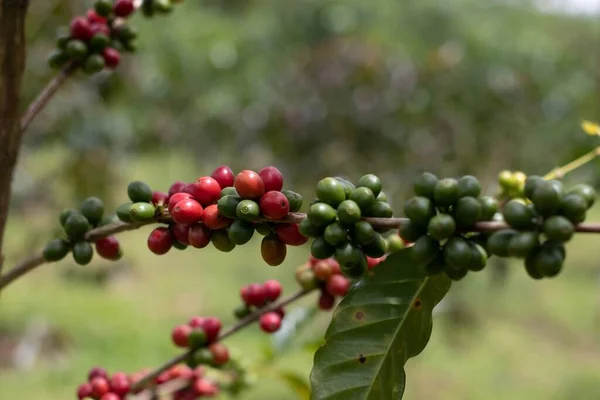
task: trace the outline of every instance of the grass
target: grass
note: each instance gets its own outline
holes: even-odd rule
[[[37,363],[32,370],[0,370],[0,393],[2,398],[49,400],[74,398],[74,390],[91,366],[101,365],[111,370],[130,371],[155,366],[178,353],[169,342],[170,328],[196,314],[222,316],[226,325],[234,322],[231,311],[239,302],[238,290],[243,284],[274,278],[281,279],[287,294],[295,291],[294,268],[306,260],[307,248],[292,248],[285,264],[274,269],[261,262],[258,241],[253,242],[226,255],[210,249],[174,251],[163,257],[154,256],[145,247],[147,228],[119,236],[132,271],[104,287],[65,281],[60,274],[72,266],[70,261],[45,266],[6,290],[0,301],[0,326],[19,330],[33,319],[42,318],[65,334],[70,349],[62,359]],[[580,235],[568,246],[568,263],[558,279],[535,282],[528,278],[517,262],[509,266],[508,280],[502,288],[491,284],[491,268],[453,286],[449,304],[459,304],[460,313],[436,315],[431,342],[422,354],[408,363],[406,399],[474,400],[600,398],[600,349],[598,340],[599,280],[596,260],[600,260],[600,248],[594,235]],[[195,175],[193,168],[182,172],[178,157],[167,158],[159,165],[149,157],[128,166],[122,182],[133,177],[146,180],[155,187],[167,187],[169,182],[179,178],[190,179]],[[39,218],[13,216],[8,233],[8,266],[22,256],[25,239],[53,221],[42,213]],[[254,326],[226,342],[249,360],[259,362],[269,339]],[[258,384],[241,397],[245,399],[297,399],[293,391],[281,381],[261,375],[257,367]],[[312,360],[311,352],[298,349],[281,356],[274,365],[308,376]],[[322,337],[328,316],[321,314],[305,335],[310,339]],[[124,184],[114,193],[124,201]],[[302,303],[312,305],[316,300],[312,297]],[[590,218],[600,219],[597,209]],[[38,227],[31,220],[41,220]]]

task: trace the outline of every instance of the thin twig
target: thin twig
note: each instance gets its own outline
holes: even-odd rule
[[[79,65],[78,63],[72,62],[61,70],[45,87],[39,94],[30,104],[21,119],[20,125],[22,134],[26,131],[33,120],[48,103],[65,81],[75,72]]]
[[[313,290],[304,291],[302,290],[279,301],[268,305],[254,312],[230,327],[219,335],[217,341],[221,341],[241,330],[259,319],[262,314],[284,307],[302,298]],[[185,361],[199,349],[191,349],[173,358],[157,368],[132,386],[132,391],[136,391],[142,389],[147,389],[153,387],[155,379],[165,371]]]
[[[545,180],[558,179],[562,179],[566,174],[575,170],[592,161],[597,158],[600,154],[600,146],[591,151],[576,159],[568,163],[563,166],[554,169],[543,177]]]

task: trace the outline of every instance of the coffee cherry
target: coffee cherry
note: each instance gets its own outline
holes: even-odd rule
[[[343,227],[340,223],[334,222],[326,227],[324,234],[324,239],[329,245],[334,246],[342,245],[348,241],[348,233],[347,229]]]
[[[130,215],[131,209],[133,203],[129,202],[121,205],[117,208],[116,212],[118,219],[124,222],[129,223],[133,222]]]
[[[362,248],[365,254],[370,257],[377,258],[384,256],[387,250],[387,243],[384,237],[378,232],[374,232],[373,239],[370,243],[363,245]]]
[[[373,205],[369,211],[367,216],[378,218],[391,218],[393,215],[393,211],[390,204],[384,202],[378,201],[374,201]]]
[[[501,257],[507,257],[510,255],[509,250],[509,245],[511,240],[517,233],[517,231],[510,229],[505,229],[494,232],[490,235],[488,239],[487,246],[488,251],[492,254]]]
[[[63,67],[69,60],[70,59],[66,52],[62,50],[58,49],[54,49],[50,54],[47,59],[47,62],[50,67],[54,69],[58,69]]]
[[[110,40],[109,36],[102,33],[96,33],[92,38],[89,43],[89,49],[91,53],[103,53],[104,49],[110,44]],[[104,65],[107,64],[105,60]]]
[[[375,201],[375,197],[373,193],[370,188],[364,187],[360,187],[353,190],[350,195],[348,199],[355,202],[359,206],[361,211],[366,212],[371,209],[372,206]]]
[[[209,346],[209,350],[212,355],[212,360],[215,365],[219,366],[224,364],[228,362],[230,357],[229,352],[227,348],[224,344],[220,343],[215,343]]]
[[[211,231],[203,224],[196,224],[189,227],[188,234],[188,241],[189,245],[200,249],[206,247],[210,243],[211,235]]]
[[[573,223],[576,224],[580,223],[584,221],[586,216],[587,206],[588,204],[586,199],[582,196],[575,193],[571,193],[566,195],[563,199],[560,210],[560,213],[568,219]]]
[[[73,240],[77,240],[83,238],[84,236],[90,228],[90,224],[86,217],[81,214],[82,213],[76,212],[78,213],[72,213],[66,220],[64,226],[65,231],[68,236]]]
[[[405,203],[404,207],[404,211],[406,215],[414,224],[423,226],[427,226],[430,220],[436,215],[436,211],[432,201],[425,197],[418,196],[410,199]]]
[[[524,189],[524,194],[526,198],[532,199],[533,193],[534,191],[541,182],[545,182],[543,178],[539,176],[528,176],[525,182]]]
[[[121,397],[115,393],[109,392],[101,396],[100,400],[121,400]]]
[[[127,190],[128,196],[130,200],[134,203],[139,202],[144,202],[149,203],[152,201],[152,197],[153,193],[149,186],[143,182],[139,181],[134,181],[129,184]]]
[[[354,225],[354,226],[351,230],[351,237],[353,242],[359,245],[367,245],[373,241],[375,231],[370,223],[365,221],[360,221]]]
[[[279,330],[281,326],[281,316],[276,312],[268,312],[260,316],[259,322],[261,330],[267,333],[271,333],[275,332]]]
[[[554,215],[560,208],[562,197],[556,186],[549,182],[539,182],[532,195],[531,199],[537,212],[543,216],[546,217]]]
[[[234,315],[236,319],[240,320],[246,317],[252,313],[252,311],[247,305],[243,304],[241,305],[240,305],[234,309]]]
[[[345,264],[340,263],[340,270],[343,275],[348,278],[353,279],[357,279],[363,276],[368,269],[368,264],[365,255],[361,252],[359,252],[357,261],[352,263],[343,263]]]
[[[242,170],[236,177],[234,182],[234,186],[239,195],[243,199],[257,199],[261,197],[265,192],[265,187],[264,183],[262,179],[256,172],[249,170]]]
[[[454,216],[457,227],[463,228],[467,228],[472,226],[480,219],[482,214],[482,209],[481,204],[476,198],[472,197],[463,197],[459,199],[459,200],[454,210]]]
[[[434,202],[436,206],[441,207],[448,207],[454,205],[458,200],[459,195],[458,188],[458,184],[456,180],[452,178],[447,178],[441,180],[437,182],[434,188]]]
[[[266,300],[270,302],[276,301],[280,296],[283,290],[282,285],[276,280],[266,280],[262,286],[265,293]]]
[[[316,278],[321,281],[327,281],[329,278],[333,273],[333,269],[329,262],[326,261],[326,260],[322,260],[315,263],[313,269]]]
[[[342,296],[340,297],[346,296],[350,288],[351,284],[349,280],[345,277],[338,274],[334,274],[329,277],[326,283],[326,288],[327,292],[333,296]]]
[[[114,12],[117,17],[126,18],[132,14],[135,9],[133,0],[116,0],[115,4],[114,5]]]
[[[309,268],[307,269],[301,268],[296,269],[296,280],[301,287],[305,291],[309,291],[315,289],[318,285],[318,283],[313,270]]]
[[[178,347],[183,348],[187,348],[189,343],[188,339],[193,329],[188,325],[183,324],[177,326],[172,330],[171,335],[172,342]]]
[[[173,244],[173,237],[171,231],[167,228],[163,227],[159,227],[154,229],[150,234],[147,241],[147,245],[151,252],[157,255],[162,255],[167,253],[171,248]]]
[[[192,384],[193,393],[201,397],[212,397],[216,396],[219,392],[218,386],[213,382],[207,379],[201,378],[203,379],[198,379],[194,381],[193,386]],[[195,396],[190,398],[196,398]]]
[[[376,198],[381,191],[382,187],[380,179],[376,175],[368,174],[363,176],[359,179],[357,187],[366,187],[370,189],[373,193]]]
[[[48,262],[54,262],[62,260],[66,256],[70,250],[71,246],[69,242],[62,239],[54,239],[45,246],[43,251],[43,255],[44,259]]]
[[[562,216],[553,216],[544,220],[543,229],[544,233],[548,239],[556,241],[563,242],[569,241],[572,237],[574,233],[574,227],[572,223],[566,218]]]
[[[588,209],[594,204],[596,197],[596,192],[594,188],[589,185],[583,184],[578,184],[571,188],[568,193],[571,194],[577,194],[581,196],[587,200],[588,205]]]
[[[487,263],[488,257],[487,252],[483,246],[470,242],[469,243],[471,254],[471,258],[470,262],[467,267],[471,271],[477,272],[483,270]]]
[[[181,181],[175,181],[171,186],[168,192],[169,197],[172,197],[174,194],[179,193],[184,193],[186,188],[187,184]]]
[[[220,166],[213,171],[210,176],[217,181],[221,188],[233,187],[235,178],[233,172],[230,167],[224,165]]]
[[[308,238],[302,235],[299,231],[298,224],[277,224],[274,229],[277,236],[282,242],[290,246],[301,246],[305,244],[308,240]]]
[[[70,32],[72,37],[79,40],[86,41],[90,39],[93,35],[91,24],[85,17],[75,17],[72,21],[70,27]]]
[[[82,70],[87,74],[94,74],[99,72],[105,67],[105,63],[103,57],[97,54],[92,54],[85,59],[82,66]]]
[[[225,228],[229,226],[233,221],[232,219],[229,219],[220,214],[218,210],[218,206],[215,204],[209,206],[204,209],[203,218],[203,224],[208,228],[214,230],[220,230]]]
[[[342,202],[346,199],[346,192],[343,184],[338,180],[332,177],[328,177],[323,179],[319,181],[317,185],[316,192],[318,199],[322,202],[331,206],[335,208]]]
[[[397,234],[392,234],[386,238],[388,251],[390,253],[394,253],[399,251],[405,248],[407,246],[406,245],[402,238]]]
[[[261,197],[260,202],[260,210],[264,217],[268,219],[275,220],[279,220],[285,218],[288,214],[290,209],[290,205],[288,200],[284,194],[278,191],[268,191]]]
[[[90,369],[88,373],[88,381],[90,381],[94,378],[99,377],[103,378],[108,379],[108,373],[105,368],[99,367],[95,367],[91,369]]]
[[[357,263],[362,255],[361,250],[356,246],[351,243],[347,243],[341,246],[340,246],[335,249],[335,259],[339,263],[341,267],[345,265],[352,265]]]
[[[192,225],[197,223],[201,221],[204,213],[204,211],[200,203],[195,200],[190,199],[186,199],[177,203],[173,209],[171,215],[174,221],[179,224],[186,225]]]
[[[220,197],[221,187],[215,179],[211,177],[206,176],[198,178],[192,186],[193,196],[201,205],[206,206],[210,205],[218,201]]]
[[[188,336],[187,343],[188,341],[188,348],[193,349],[197,349],[205,346],[208,342],[206,333],[201,325],[200,327],[193,328]]]
[[[285,259],[287,255],[287,248],[286,244],[277,237],[277,235],[271,234],[267,234],[261,242],[261,255],[263,259],[268,265],[273,266],[277,266],[282,264]]]
[[[384,202],[388,202],[388,197],[386,193],[384,192],[380,192],[379,195],[376,196],[376,201]]]
[[[110,69],[114,69],[117,68],[120,63],[121,56],[119,51],[115,49],[110,47],[105,47],[102,53],[102,54],[106,67]]]
[[[499,208],[497,199],[490,196],[484,196],[477,199],[480,203],[481,207],[481,215],[480,220],[487,221],[491,220],[498,211]]]
[[[208,342],[211,343],[215,342],[217,339],[220,331],[222,327],[222,323],[218,318],[214,317],[208,317],[204,319],[203,328],[206,334]]]
[[[454,234],[456,227],[455,221],[450,215],[446,214],[438,214],[429,221],[428,228],[428,232],[434,239],[439,240],[443,240],[448,238]]]
[[[267,166],[269,167],[265,167],[259,171],[259,175],[262,179],[264,183],[266,192],[273,191],[281,191],[283,187],[283,177],[280,171],[276,167],[272,166]]]
[[[337,216],[340,222],[344,225],[348,226],[352,226],[360,221],[361,217],[361,210],[357,203],[351,200],[344,200],[338,205],[337,210]]]
[[[191,194],[183,192],[173,193],[169,198],[168,205],[168,209],[171,214],[177,203],[181,201],[188,199],[193,199],[193,197]]]
[[[240,294],[242,299],[246,305],[251,306],[263,307],[265,303],[267,298],[266,288],[262,285],[261,285],[255,283],[244,286],[240,291]]]
[[[413,243],[421,236],[427,234],[427,227],[419,226],[410,220],[408,220],[401,225],[399,229],[399,234],[402,239],[409,243]]]
[[[80,265],[86,265],[90,263],[93,257],[94,252],[92,247],[90,243],[86,241],[77,241],[73,246],[72,252],[73,258],[76,263]]]
[[[471,263],[472,259],[471,260],[472,255],[471,248],[467,240],[459,236],[454,236],[447,241],[443,247],[443,253],[445,264],[454,269],[467,269]]]
[[[540,245],[538,232],[521,232],[516,234],[509,240],[508,247],[508,254],[513,257],[520,258],[526,258],[530,254],[536,250]]]
[[[85,383],[80,385],[77,390],[77,396],[79,400],[81,400],[92,397],[92,388],[91,383],[87,382]]]
[[[301,209],[303,201],[303,199],[301,195],[293,191],[289,190],[283,190],[282,192],[286,197],[290,205],[290,208],[289,212],[297,212]]]
[[[123,396],[127,395],[130,389],[129,377],[125,373],[120,372],[113,374],[109,381],[110,390],[113,394],[124,397]]]
[[[107,22],[105,18],[110,16],[113,7],[112,2],[111,0],[96,0],[94,5],[94,9],[97,14],[101,17],[103,17],[104,22]],[[88,20],[89,18],[89,11],[88,13]]]
[[[478,198],[481,192],[481,185],[478,179],[473,176],[467,175],[460,178],[457,183],[458,189],[458,194],[459,198],[465,197],[469,197]]]
[[[104,204],[99,198],[95,197],[91,197],[84,200],[81,205],[81,212],[88,220],[90,224],[95,225],[102,219],[104,212]]]
[[[220,214],[228,218],[234,219],[237,217],[236,210],[238,204],[242,201],[240,197],[236,195],[225,195],[220,198],[217,204],[217,208]]]
[[[185,244],[178,241],[179,240],[174,240],[172,246],[175,249],[180,250],[182,251],[187,249],[188,247],[189,246]]]
[[[222,189],[220,194],[220,198],[222,198],[228,195],[230,195],[236,197],[240,197],[234,187],[226,187]]]
[[[308,238],[315,238],[323,235],[325,227],[319,227],[312,225],[310,221],[307,218],[303,220],[298,224],[299,231],[302,235]]]
[[[307,217],[310,223],[315,226],[319,227],[323,227],[330,224],[336,219],[337,214],[335,209],[329,205],[325,203],[321,202],[317,202],[309,207]]]
[[[428,172],[425,172],[417,178],[413,186],[413,189],[416,195],[428,198],[432,201],[434,198],[434,190],[437,183],[438,179],[435,175]]]
[[[109,383],[107,379],[103,377],[95,377],[89,381],[92,389],[92,397],[96,398],[100,398],[104,395],[109,392],[110,388]]]
[[[514,199],[506,203],[503,210],[503,215],[506,222],[512,227],[519,229],[526,229],[532,227],[533,223],[532,220],[534,216],[533,210],[525,205],[521,200]]]
[[[331,310],[335,304],[335,297],[330,294],[326,292],[321,292],[321,293],[318,300],[318,305],[319,309],[326,311],[327,310]]]
[[[77,60],[81,60],[87,56],[88,52],[88,47],[83,41],[75,39],[70,39],[65,46],[65,52],[69,57],[71,59]]]
[[[175,239],[180,243],[186,246],[190,244],[189,241],[189,230],[190,230],[189,226],[180,224],[174,224],[170,226],[170,229]]]
[[[547,277],[554,277],[558,275],[561,271],[563,266],[564,261],[564,257],[562,257],[560,252],[552,248],[543,246],[540,250],[536,255],[534,261],[535,270],[539,272],[542,276]]]
[[[459,281],[463,279],[468,274],[469,270],[467,269],[458,269],[446,268],[444,271],[445,273],[448,277],[449,278],[454,281]]]
[[[151,220],[154,218],[156,211],[156,207],[149,203],[143,202],[139,202],[131,205],[130,212],[130,217],[133,222],[143,222]]]
[[[233,244],[238,245],[242,245],[248,243],[252,238],[254,234],[254,224],[240,220],[235,220],[227,229],[229,239]]]
[[[236,216],[241,220],[251,222],[258,220],[260,217],[260,209],[259,205],[255,202],[251,200],[241,200],[236,207]]]
[[[115,260],[119,259],[122,255],[118,239],[114,236],[110,236],[97,240],[95,243],[96,251],[99,256],[108,260]]]
[[[413,261],[418,264],[426,264],[435,258],[438,253],[440,249],[440,245],[438,241],[434,239],[430,236],[426,235],[427,236],[422,236],[416,240],[411,248],[411,256]]]
[[[254,223],[255,229],[259,234],[263,236],[267,236],[271,234],[272,233],[274,233],[270,225],[266,223],[256,222]]]
[[[235,249],[236,245],[229,239],[228,233],[226,229],[222,229],[220,230],[213,230],[211,237],[211,241],[214,247],[218,250],[222,252],[230,252]]]

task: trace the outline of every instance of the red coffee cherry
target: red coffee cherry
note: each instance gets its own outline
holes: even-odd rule
[[[335,274],[341,274],[341,270],[339,262],[333,258],[330,258],[326,260],[330,265],[332,268],[332,273]]]
[[[187,185],[185,182],[179,181],[175,181],[171,186],[168,192],[169,197],[170,197],[177,193],[185,193],[185,189]]]
[[[281,191],[283,187],[283,177],[280,171],[276,167],[272,166],[267,166],[269,167],[265,167],[259,171],[259,175],[262,179],[265,187],[265,191]]]
[[[171,335],[172,341],[177,347],[184,348],[188,347],[188,339],[189,335],[192,331],[193,327],[192,329],[189,325],[178,325],[172,330]]]
[[[109,383],[107,379],[103,377],[96,377],[89,381],[92,389],[92,396],[96,398],[100,398],[105,394],[109,392],[110,388]]]
[[[199,396],[203,396],[207,397],[216,396],[219,392],[219,388],[215,383],[210,380],[203,378],[195,380],[192,386],[194,393]]]
[[[165,371],[160,374],[154,380],[154,381],[157,385],[161,385],[171,380],[172,378],[169,370]]]
[[[333,273],[333,269],[330,263],[326,260],[321,260],[314,264],[313,269],[316,278],[322,281],[327,281],[329,278]]]
[[[174,224],[170,226],[170,229],[172,233],[176,240],[185,245],[190,245],[189,240],[189,235],[190,227],[185,225],[178,224]]]
[[[184,225],[192,225],[197,223],[201,221],[203,216],[204,211],[202,205],[195,200],[189,199],[184,200],[176,204],[171,213],[172,218],[176,223]],[[187,240],[187,234],[186,237]]]
[[[78,388],[77,392],[77,396],[79,400],[84,400],[82,399],[90,398],[92,395],[92,387],[90,383],[89,382],[87,383],[81,384]]]
[[[154,254],[158,255],[162,255],[167,253],[171,248],[173,244],[173,237],[171,232],[168,228],[162,227],[154,229],[150,234],[147,243],[148,247]]]
[[[243,199],[256,199],[261,197],[265,192],[265,188],[264,183],[262,179],[256,172],[249,170],[242,170],[236,177],[234,182],[234,186],[239,196]]]
[[[211,173],[211,177],[216,180],[219,184],[221,188],[232,187],[234,184],[235,177],[230,167],[226,166],[220,166]]]
[[[130,385],[129,378],[125,373],[120,372],[113,374],[110,380],[110,391],[120,396],[124,396],[128,393],[130,389]]]
[[[281,283],[276,280],[266,280],[263,285],[263,290],[265,294],[266,301],[272,302],[278,299],[281,294],[283,289]]]
[[[242,288],[241,293],[242,299],[247,305],[252,306],[263,307],[267,299],[266,295],[266,291],[264,286],[259,284],[254,283],[246,286]]]
[[[157,206],[168,205],[169,196],[167,193],[160,191],[153,191],[152,198],[151,202],[155,205]]]
[[[217,181],[214,178],[205,176],[197,179],[193,186],[193,193],[194,197],[198,202],[204,206],[207,206],[216,203],[220,197],[221,187]]]
[[[268,312],[260,316],[259,322],[261,330],[267,333],[271,333],[275,332],[280,329],[282,319],[280,315],[276,312]]]
[[[273,266],[278,266],[282,264],[285,259],[287,255],[287,248],[286,244],[282,241],[275,235],[270,234],[265,236],[261,242],[261,255],[263,259],[268,265]]]
[[[117,17],[125,18],[131,15],[135,9],[133,0],[118,0],[115,2],[114,9],[113,7],[114,12]]]
[[[318,302],[318,305],[321,310],[328,310],[332,309],[335,303],[335,297],[333,296],[327,292],[321,292]]]
[[[276,224],[275,231],[279,239],[286,244],[292,246],[300,246],[305,244],[308,240],[308,238],[304,236],[299,232],[297,224]]]
[[[290,205],[288,200],[284,194],[278,191],[269,191],[262,196],[259,203],[261,212],[266,218],[273,220],[279,220],[285,218],[288,214],[290,209]]]
[[[350,288],[350,281],[346,277],[336,274],[329,277],[326,284],[326,289],[328,293],[334,296],[345,296],[348,292]]]
[[[209,346],[209,350],[212,355],[214,364],[218,365],[222,365],[228,362],[230,358],[228,348],[224,344],[220,343],[215,343]]]
[[[92,9],[89,9],[86,14],[86,17],[88,21],[92,24],[105,24],[107,23],[107,19],[103,17],[96,13],[96,11]]]
[[[184,364],[180,364],[173,366],[169,371],[170,375],[172,379],[190,379],[194,377],[194,373],[192,369],[188,366]]]
[[[203,224],[197,224],[189,227],[188,239],[189,245],[190,245],[196,248],[203,248],[209,245],[211,238],[211,230]]]
[[[191,194],[183,192],[178,192],[176,193],[175,193],[169,197],[168,205],[168,209],[171,214],[172,211],[178,202],[188,199],[193,199],[193,197]]]
[[[88,379],[90,382],[93,378],[100,377],[107,379],[108,379],[108,374],[106,370],[104,368],[100,367],[95,367],[91,369],[90,369],[88,373]]]
[[[91,24],[85,17],[75,17],[72,21],[70,27],[71,36],[76,39],[82,40],[83,41],[87,41],[91,39],[94,33],[93,32]]]
[[[210,229],[215,230],[223,229],[229,226],[233,221],[233,220],[226,218],[219,213],[216,203],[209,206],[204,210],[203,223],[206,227]]]
[[[109,393],[105,393],[100,399],[101,400],[121,400],[121,396],[117,395],[116,393],[108,392]]]
[[[117,68],[120,63],[121,55],[119,51],[113,48],[108,47],[103,50],[103,51],[102,55],[105,62],[106,67],[110,69],[114,69]]]
[[[202,327],[206,334],[208,343],[214,342],[217,339],[222,326],[221,322],[218,318],[212,317],[206,317]]]
[[[194,316],[196,317],[193,317],[189,320],[188,325],[193,328],[199,328],[203,327],[205,319],[205,318],[198,316]]]
[[[114,236],[110,236],[98,240],[95,242],[96,252],[103,258],[110,260],[116,260],[121,257],[120,245],[118,239]]]
[[[95,24],[91,24],[92,37],[98,34],[101,34],[110,37],[111,32],[110,29],[106,23],[93,23]]]

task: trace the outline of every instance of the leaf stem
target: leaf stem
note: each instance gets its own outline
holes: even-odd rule
[[[598,147],[578,158],[568,163],[563,166],[554,169],[543,177],[545,180],[549,180],[557,178],[562,179],[567,173],[571,172],[592,161],[600,155],[600,145]]]

